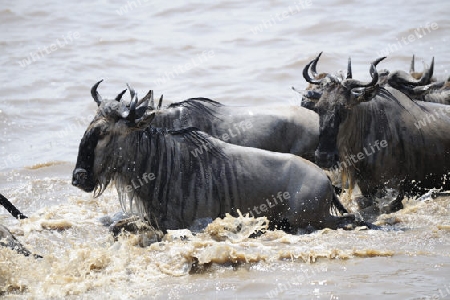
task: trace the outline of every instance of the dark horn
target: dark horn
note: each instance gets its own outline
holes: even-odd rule
[[[410,78],[399,78],[399,80],[403,81],[405,85],[406,84],[412,86],[424,86],[430,84],[432,76],[433,76],[434,68],[434,57],[433,57],[429,68],[427,68],[425,62],[424,65],[424,70],[421,77],[418,79],[413,78],[415,77],[410,76]]]
[[[316,59],[313,60],[308,63],[303,70],[303,76],[306,81],[312,84],[314,84],[319,85],[321,82],[321,80],[316,80],[311,78],[309,74],[309,70],[310,66],[315,62],[316,64],[319,58],[322,53],[321,51]]]
[[[101,102],[102,102],[102,98],[97,91],[97,89],[99,85],[103,80],[103,79],[99,81],[91,88],[91,94],[95,102],[100,106]]]
[[[316,58],[311,65],[310,69],[312,73],[313,77],[316,77],[318,74],[316,70],[317,63],[319,59],[323,52],[320,52],[318,56]]]
[[[410,72],[409,70],[410,74],[411,74],[415,72],[415,58],[414,54],[413,54],[410,66]]]
[[[161,108],[163,99],[163,95],[160,96],[162,97],[160,97],[157,109],[158,110]]]
[[[348,60],[347,73],[347,77],[345,78],[350,79],[352,78],[351,60],[351,57],[349,57]]]
[[[136,116],[136,107],[138,99],[137,100],[137,95],[134,89],[129,86],[129,84],[127,84],[129,91],[130,89],[131,100],[130,104],[129,113],[126,119],[132,122],[135,122]]]
[[[116,101],[120,102],[122,98],[122,96],[126,93],[127,89],[125,89],[120,93],[119,93],[115,99]]]
[[[385,56],[383,57],[381,57],[372,62],[373,65],[376,66],[383,60],[387,57]]]
[[[153,96],[153,90],[149,90],[149,92],[137,103],[137,107],[139,107],[144,103],[146,103],[146,106],[148,106],[149,100],[152,108],[153,108],[153,100],[152,102]]]
[[[429,66],[428,70],[424,70],[424,71],[420,79],[419,80],[418,84],[421,85],[426,85],[430,83],[433,75],[434,69],[434,58],[433,56],[430,67]]]
[[[154,94],[152,90],[152,92],[150,102],[151,104],[151,106],[154,110],[155,107],[154,100]]]
[[[376,68],[376,64],[377,64],[381,61],[387,57],[381,57],[371,63],[370,72],[370,73],[372,77],[372,81],[370,82],[362,82],[358,80],[352,79],[347,79],[343,82],[344,86],[348,89],[351,89],[359,87],[367,87],[374,86],[378,81],[379,76],[377,71]]]
[[[377,59],[372,62],[372,64],[376,67],[380,62],[386,58],[387,57],[381,57]],[[372,72],[372,68],[370,68],[370,74],[373,79],[374,74]]]
[[[420,86],[424,86],[430,84],[434,69],[434,58],[433,56],[431,64],[429,68],[425,67],[424,71],[419,79],[415,79],[411,74],[404,73],[399,71],[392,74],[388,80],[390,85],[394,87],[398,87],[399,86],[404,88],[406,87],[408,88]]]

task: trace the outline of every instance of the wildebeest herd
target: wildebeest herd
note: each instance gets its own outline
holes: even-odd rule
[[[352,78],[351,65],[349,60],[346,78],[340,78],[332,74],[316,75],[314,79],[309,76],[311,64],[314,69],[320,55],[305,67],[303,74],[307,82],[316,87],[310,89],[307,96],[313,95],[315,99],[306,99],[305,103],[320,115],[319,144],[316,151],[316,162],[320,167],[328,168],[341,161],[342,170],[351,188],[357,183],[365,197],[373,198],[378,190],[391,186],[398,189],[398,196],[387,209],[388,213],[402,208],[402,200],[405,195],[412,196],[422,192],[426,189],[437,188],[448,189],[450,185],[446,179],[450,171],[448,161],[450,157],[450,137],[448,133],[450,126],[450,106],[441,103],[448,95],[449,78],[446,82],[432,82],[434,58],[430,67],[421,74],[419,78],[414,78],[414,57],[411,66],[410,74],[400,71],[393,72],[383,71],[383,76],[379,76],[375,66],[385,58],[378,59],[370,65],[370,74],[373,79],[369,82],[361,82]],[[385,141],[386,147],[360,159],[347,159],[378,141]],[[409,97],[419,90],[423,91],[421,97],[413,98]]]
[[[98,196],[111,181],[115,182],[123,208],[135,206],[137,212],[155,227],[163,230],[189,227],[196,219],[221,217],[226,213],[237,214],[238,209],[244,213],[266,215],[273,224],[283,224],[285,230],[292,231],[309,226],[316,228],[338,228],[356,220],[340,203],[327,176],[319,167],[330,168],[339,163],[342,175],[351,190],[357,183],[365,198],[372,199],[376,193],[393,186],[399,190],[398,196],[385,211],[400,210],[405,195],[412,195],[431,188],[449,188],[445,176],[449,174],[450,168],[445,162],[450,157],[450,138],[447,133],[450,123],[450,108],[444,104],[432,103],[425,101],[441,102],[446,99],[448,82],[432,82],[434,63],[421,74],[415,73],[413,60],[410,72],[383,70],[381,77],[376,67],[384,58],[377,59],[370,66],[371,82],[362,82],[352,78],[351,63],[347,65],[347,75],[317,74],[316,68],[320,54],[303,69],[303,76],[311,86],[304,95],[304,108],[292,106],[270,107],[230,107],[206,98],[192,98],[155,111],[152,91],[140,100],[130,86],[131,102],[121,100],[122,94],[112,100],[103,100],[97,91],[99,81],[90,91],[99,107],[97,114],[81,141],[76,167],[73,174],[73,184],[87,192],[96,191]],[[141,179],[144,173],[153,173],[155,178],[144,184]],[[416,128],[429,115],[440,119]],[[290,194],[289,199],[275,201],[278,193]],[[329,213],[334,206],[345,215],[337,216]],[[245,121],[252,125],[238,129]],[[140,184],[133,188],[133,180],[140,180]],[[317,165],[306,160],[313,160]]]
[[[271,226],[295,233],[300,229],[349,228],[353,225],[372,225],[348,213],[341,203],[329,178],[323,169],[339,169],[343,185],[351,191],[357,185],[361,191],[366,203],[373,204],[377,195],[392,187],[398,190],[398,196],[382,212],[392,212],[402,208],[402,198],[417,195],[429,189],[449,189],[450,160],[450,86],[449,81],[436,81],[433,76],[434,62],[421,73],[416,73],[413,58],[409,73],[401,71],[376,70],[383,58],[374,61],[369,65],[370,81],[364,82],[353,79],[350,58],[346,74],[316,73],[320,54],[304,67],[303,76],[309,85],[303,93],[302,106],[250,107],[227,106],[207,98],[193,98],[161,108],[162,96],[156,107],[152,90],[140,100],[134,90],[128,85],[131,101],[122,100],[125,90],[114,99],[103,99],[98,92],[100,81],[92,87],[91,94],[98,106],[97,113],[82,138],[72,181],[74,186],[99,197],[110,183],[115,183],[123,210],[137,214],[152,226],[160,230],[188,228],[198,219],[223,217],[227,213],[237,216],[238,210],[253,217],[265,216],[270,220]]]

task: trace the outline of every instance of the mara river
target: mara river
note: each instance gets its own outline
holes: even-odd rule
[[[79,142],[97,108],[88,91],[100,78],[105,80],[99,90],[102,95],[113,97],[129,82],[142,97],[151,88],[169,103],[193,97],[208,97],[228,105],[300,105],[300,98],[291,88],[303,89],[307,86],[300,73],[307,62],[324,50],[318,71],[335,72],[346,68],[347,57],[352,56],[354,78],[369,79],[369,62],[380,56],[388,55],[381,68],[408,70],[411,56],[416,55],[416,67],[419,71],[435,57],[435,77],[441,80],[449,76],[450,1],[393,1],[307,0],[285,1],[156,1],[148,0],[17,1],[0,3],[0,27],[0,191],[30,218],[18,222],[5,210],[0,208],[0,223],[8,227],[26,247],[44,257],[39,259],[21,256],[8,249],[0,248],[0,297],[7,299],[420,299],[450,299],[450,196],[404,199],[404,209],[392,214],[381,214],[375,222],[383,230],[322,230],[307,234],[290,235],[280,231],[269,231],[256,237],[249,237],[255,230],[263,229],[264,219],[241,217],[214,220],[203,232],[195,234],[187,230],[171,231],[160,241],[142,248],[145,237],[135,235],[121,236],[115,240],[99,220],[119,212],[120,206],[116,192],[110,188],[98,199],[71,186],[71,175],[76,159]],[[350,209],[355,209],[350,198],[343,203]]]

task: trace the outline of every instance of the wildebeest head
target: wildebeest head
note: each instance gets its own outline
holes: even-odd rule
[[[338,159],[337,138],[340,124],[344,121],[349,110],[360,103],[371,100],[376,94],[379,88],[378,82],[378,74],[375,67],[384,57],[374,61],[371,65],[370,72],[372,76],[372,81],[368,82],[362,82],[352,78],[351,63],[349,58],[346,79],[336,76],[328,74],[325,78],[319,80],[310,78],[308,70],[313,61],[306,65],[303,72],[305,79],[310,83],[318,86],[322,92],[319,100],[316,105],[315,110],[319,115],[320,124],[319,127],[319,145],[315,153],[316,159],[316,163],[321,167],[326,168],[330,168],[336,163]]]
[[[414,63],[414,57],[413,55],[410,68],[409,73],[401,70],[390,73],[387,77],[387,83],[391,86],[401,91],[405,91],[407,92],[417,87],[429,85],[431,82],[435,81],[432,76],[433,76],[434,66],[434,56],[428,69],[425,65],[423,72],[415,72]]]
[[[143,98],[139,100],[134,90],[128,86],[131,96],[131,100],[128,104],[121,99],[126,90],[122,91],[116,98],[112,100],[103,99],[97,91],[98,85],[103,81],[101,80],[94,85],[91,90],[91,94],[98,106],[98,110],[96,115],[88,127],[80,143],[76,166],[73,172],[72,184],[77,187],[87,192],[95,192],[96,196],[100,195],[104,190],[108,184],[114,171],[109,169],[112,160],[122,159],[120,153],[121,149],[114,149],[113,145],[115,141],[123,139],[133,131],[143,129],[149,126],[155,115],[155,113],[150,105],[153,103],[153,91],[151,91]]]
[[[293,87],[291,88],[302,96],[301,106],[311,110],[315,110],[315,105],[319,100],[322,94],[322,90],[321,90],[320,86],[313,84],[309,84],[304,91],[300,91]],[[303,77],[308,76],[309,79],[312,74],[312,79],[319,80],[324,78],[329,74],[325,73],[317,73],[316,68],[317,63],[322,53],[322,51],[309,65],[307,69],[303,71]],[[306,76],[305,74],[306,71]]]

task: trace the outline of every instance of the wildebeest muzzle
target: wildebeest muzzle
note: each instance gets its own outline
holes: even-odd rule
[[[81,189],[87,192],[91,192],[95,189],[95,184],[90,181],[89,178],[88,173],[85,169],[81,168],[76,168],[73,172],[72,185]]]

